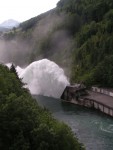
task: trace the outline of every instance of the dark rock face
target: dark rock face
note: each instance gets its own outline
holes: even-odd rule
[[[86,88],[84,85],[80,84],[74,84],[76,85],[68,86],[66,87],[62,95],[61,94],[61,99],[67,101],[72,101],[73,100],[78,101],[79,99],[80,98],[85,95],[87,95]]]

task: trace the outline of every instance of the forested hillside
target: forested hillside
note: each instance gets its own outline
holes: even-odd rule
[[[72,132],[68,126],[55,120],[50,113],[49,111],[44,108],[39,107],[37,103],[32,97],[29,93],[27,89],[23,88],[23,83],[19,79],[16,73],[15,69],[13,65],[12,66],[10,70],[6,67],[2,65],[0,65],[0,149],[3,150],[72,150],[70,149],[77,150],[84,150],[84,149]]]
[[[113,1],[111,0],[61,0],[58,4],[58,6],[61,10],[66,12],[67,13],[71,13],[72,16],[76,14],[77,14],[79,19],[81,20],[81,24],[78,32],[74,34],[77,45],[77,48],[74,49],[74,53],[72,71],[72,81],[82,81],[89,85],[95,84],[100,86],[104,86],[113,87],[113,19]],[[75,25],[76,23],[76,18],[75,20]]]
[[[13,58],[11,54],[12,61],[18,64],[25,65],[23,64],[29,63],[35,60],[44,58],[48,58],[54,61],[62,67],[63,67],[66,73],[70,78],[71,82],[83,82],[88,85],[95,85],[107,87],[113,87],[113,19],[113,0],[60,0],[57,5],[56,9],[50,11],[41,15],[26,21],[21,24],[19,28],[5,34],[4,37],[7,42],[9,41],[16,40],[16,46],[18,50],[17,53],[13,53]],[[21,60],[16,58],[22,57],[21,62],[19,61]]]

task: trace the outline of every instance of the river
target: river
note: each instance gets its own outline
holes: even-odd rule
[[[113,119],[99,112],[78,106],[72,104],[66,103],[62,103],[60,99],[56,99],[48,97],[40,96],[32,96],[35,97],[37,100],[38,104],[42,106],[47,108],[51,113],[52,111],[53,116],[59,120],[64,122],[69,125],[74,133],[78,138],[80,142],[81,142],[85,145],[86,149],[87,150],[113,150]]]

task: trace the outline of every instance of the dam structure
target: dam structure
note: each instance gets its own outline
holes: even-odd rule
[[[87,89],[83,84],[74,84],[76,85],[68,86],[67,86],[61,96],[62,101],[68,102],[79,105],[84,106],[89,108],[93,108],[99,110],[104,113],[108,115],[113,117],[113,89],[106,89],[95,87],[91,87],[91,89]]]

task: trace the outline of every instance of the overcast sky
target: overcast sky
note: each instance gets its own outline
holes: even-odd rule
[[[56,5],[59,0],[1,0],[0,3],[0,23],[4,21],[9,19],[13,19],[18,21],[21,22],[36,16],[53,8],[57,6]]]

